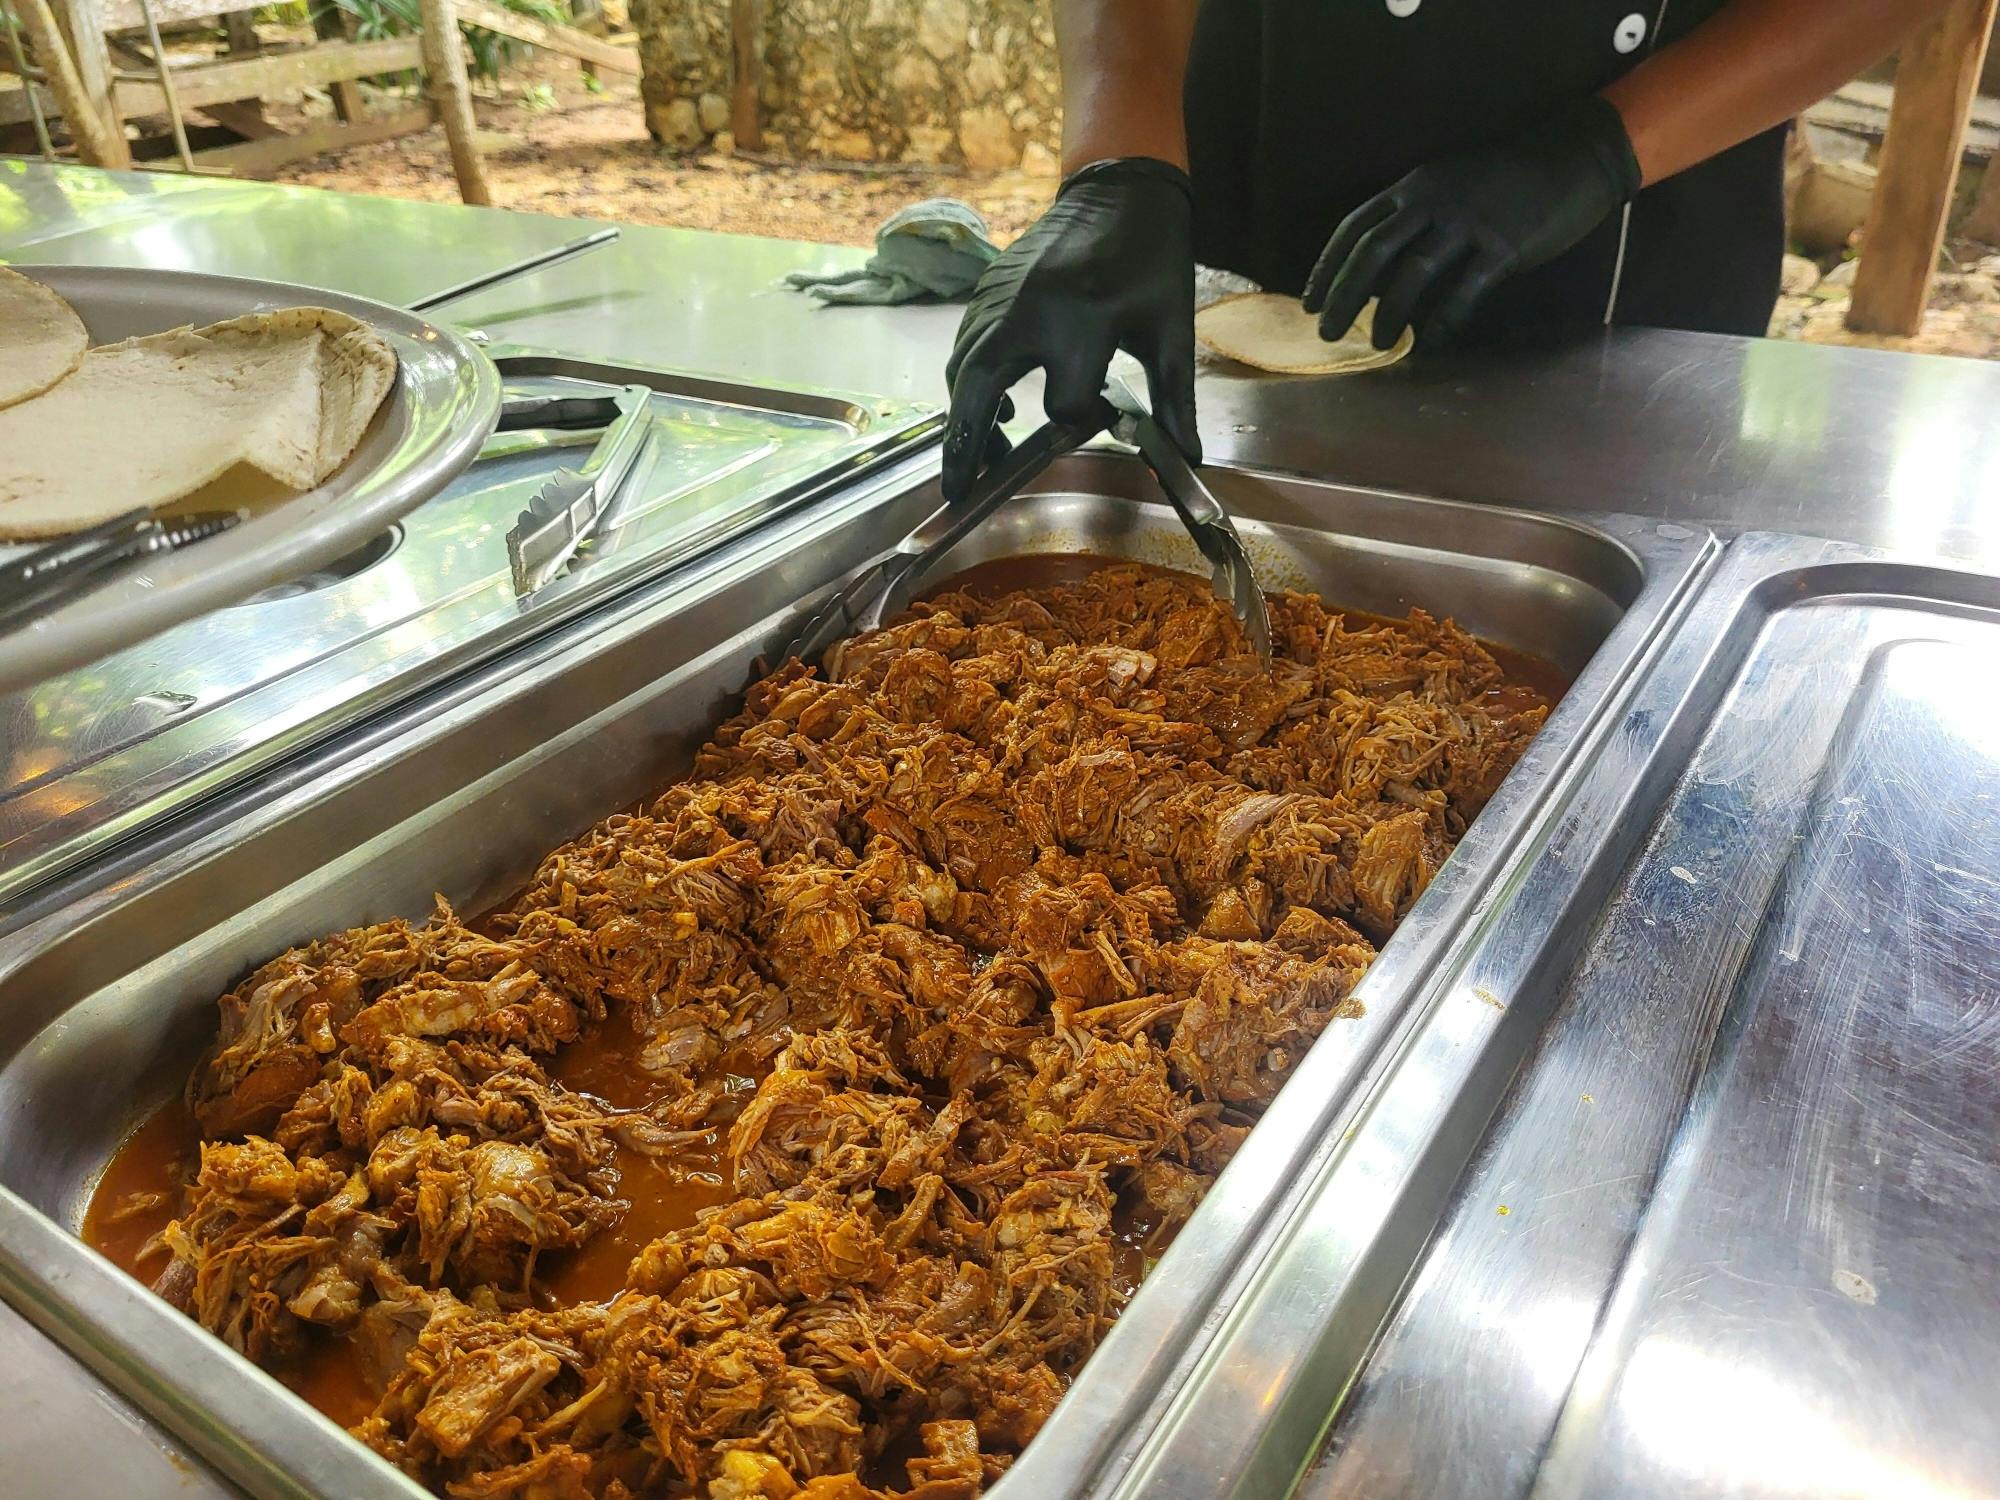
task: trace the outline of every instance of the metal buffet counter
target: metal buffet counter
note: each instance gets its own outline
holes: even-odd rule
[[[1572,691],[1363,981],[1366,1014],[1321,1038],[996,1496],[1959,1495],[2000,1491],[1988,1386],[2000,1330],[2000,740],[2000,369],[1954,360],[1632,331],[1581,348],[1327,382],[1204,375],[1200,397],[1214,479],[1267,578],[1384,613],[1420,604],[1576,674]],[[616,245],[459,305],[521,387],[636,379],[653,390],[654,469],[607,547],[533,608],[512,608],[495,572],[500,529],[561,451],[500,450],[350,563],[0,704],[0,1367],[11,1399],[0,1422],[18,1493],[414,1494],[407,1481],[72,1237],[97,1174],[126,1132],[180,1085],[221,987],[283,945],[333,927],[501,895],[543,850],[659,784],[806,606],[891,544],[935,503],[935,413],[953,308],[821,311],[774,285],[782,272],[854,252],[630,227]],[[260,186],[0,162],[0,258],[235,271],[404,302],[575,234],[563,221]],[[1079,548],[1172,563],[1191,559],[1142,468],[1113,450],[1067,458],[954,557]]]

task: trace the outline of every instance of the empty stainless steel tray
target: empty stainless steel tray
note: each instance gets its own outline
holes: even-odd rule
[[[25,901],[18,929],[0,939],[0,1287],[29,1316],[249,1489],[386,1493],[410,1487],[323,1418],[71,1238],[98,1173],[129,1129],[178,1088],[214,1023],[214,996],[247,968],[288,944],[346,925],[427,911],[434,890],[469,910],[508,894],[549,847],[667,782],[741,693],[757,661],[838,581],[877,556],[936,504],[935,486],[910,464],[705,553],[667,581],[639,589],[190,814],[173,838],[138,843],[82,881],[56,882]],[[1711,538],[1613,516],[1578,524],[1449,503],[1357,492],[1275,475],[1214,474],[1268,582],[1312,587],[1346,604],[1389,613],[1422,603],[1489,637],[1580,671],[1568,697],[1382,955],[1367,981],[1367,1018],[1330,1029],[1165,1257],[999,1493],[1031,1498],[1110,1485],[1226,1317],[1232,1290],[1290,1215],[1327,1126],[1377,1056],[1406,1026],[1405,1005],[1460,938],[1513,897],[1503,878],[1544,824],[1546,810],[1716,547]],[[961,562],[1020,551],[1075,549],[1198,567],[1191,544],[1136,462],[1079,454],[963,544]]]

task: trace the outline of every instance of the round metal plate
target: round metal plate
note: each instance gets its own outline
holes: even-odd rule
[[[171,626],[321,567],[353,551],[440,490],[473,460],[497,420],[501,379],[489,360],[453,330],[381,302],[278,282],[131,268],[18,265],[12,268],[47,284],[71,302],[97,344],[289,306],[324,306],[368,322],[393,345],[400,361],[396,384],[352,457],[319,488],[259,508],[241,524],[223,534],[125,570],[112,582],[0,637],[0,693],[9,692],[135,643]],[[0,557],[26,552],[26,547],[0,547]]]

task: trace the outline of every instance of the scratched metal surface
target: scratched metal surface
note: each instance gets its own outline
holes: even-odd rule
[[[1821,544],[1744,538],[1682,636],[1708,642],[1705,660],[1645,709],[1701,730],[1650,822],[1643,853],[1619,874],[1584,949],[1555,991],[1557,1010],[1338,1417],[1326,1453],[1298,1491],[1307,1496],[1950,1496],[2000,1493],[1990,1393],[2000,1335],[2000,1265],[1991,1248],[2000,1195],[2000,708],[1990,691],[2000,650],[2000,586],[1994,579],[1873,561]]]

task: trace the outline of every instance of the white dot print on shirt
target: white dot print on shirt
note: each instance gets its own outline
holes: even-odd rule
[[[1618,22],[1613,32],[1613,46],[1619,54],[1630,54],[1642,44],[1646,36],[1647,24],[1644,16],[1638,13],[1630,13]]]
[[[1408,17],[1416,12],[1423,0],[1385,0],[1386,7],[1391,15],[1400,18]]]

